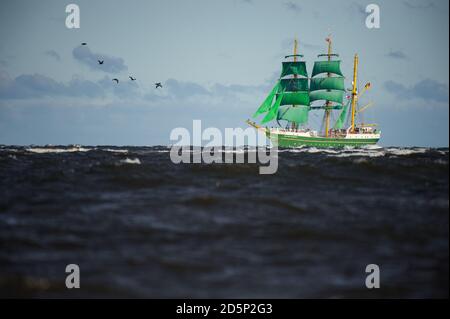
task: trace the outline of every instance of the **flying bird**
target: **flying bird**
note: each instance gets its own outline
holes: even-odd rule
[[[119,80],[117,78],[113,78],[115,79],[112,79],[112,81],[116,81],[116,83],[119,83]]]
[[[160,82],[156,82],[158,83],[155,83],[155,88],[157,89],[158,88],[162,88],[162,84]]]
[[[85,42],[84,42],[80,44],[83,45],[83,46],[88,44]]]
[[[135,81],[137,79],[132,77],[133,76],[129,76],[129,77],[131,81]]]
[[[100,65],[104,63],[104,60],[98,60],[98,62]]]

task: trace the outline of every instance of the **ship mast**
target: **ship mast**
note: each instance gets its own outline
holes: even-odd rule
[[[327,53],[318,55],[318,58],[327,57],[325,60],[320,60],[315,62],[311,78],[310,93],[309,92],[310,101],[314,101],[321,100],[326,102],[320,106],[311,104],[310,109],[323,109],[324,113],[321,128],[326,133],[321,136],[326,138],[330,137],[330,119],[333,109],[343,109],[343,96],[345,92],[344,81],[344,77],[340,69],[340,60],[333,60],[333,57],[338,57],[339,55],[332,52],[332,40],[330,35],[325,39],[328,44],[328,48]],[[315,77],[320,74],[325,74],[325,76]],[[334,103],[338,103],[335,106]]]
[[[296,38],[294,40],[294,62],[297,62],[297,50],[298,42]],[[297,78],[297,74],[294,74],[294,77]]]
[[[296,62],[297,62],[297,52],[298,42],[296,37],[294,40],[294,44],[293,61]],[[296,128],[296,126],[295,122],[291,122],[291,128],[294,129]],[[294,77],[295,79],[299,77],[298,76],[297,74],[294,74]],[[295,107],[295,105],[291,105],[294,107]]]
[[[354,71],[353,75],[352,92],[352,98],[351,117],[351,127],[350,131],[354,133],[355,125],[355,120],[356,104],[358,96],[357,95],[357,78],[358,60],[358,56],[359,55],[355,54],[354,59]]]
[[[328,137],[329,135],[329,129],[330,115],[330,111],[329,107],[331,106],[331,102],[327,100],[325,104],[326,108],[325,109],[325,137]],[[327,57],[328,55],[328,61],[331,61],[331,49],[332,51],[331,44],[331,35],[329,35],[327,39],[328,45],[328,52]],[[328,78],[329,77],[331,76],[330,73],[327,73]]]

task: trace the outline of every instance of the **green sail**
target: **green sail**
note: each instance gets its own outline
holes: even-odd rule
[[[323,78],[312,78],[311,81],[311,86],[310,90],[312,91],[321,90],[345,90],[344,81],[344,77],[327,77]]]
[[[254,112],[253,118],[257,117],[258,115],[266,112],[269,111],[273,101],[273,99],[278,90],[280,86],[280,84],[278,81],[275,86],[274,86],[272,90],[264,101],[255,113]]]
[[[314,91],[309,93],[309,95],[310,101],[323,100],[331,101],[342,104],[343,97],[344,95],[344,91]]]
[[[299,124],[304,124],[308,122],[309,108],[308,106],[284,106],[283,108],[282,106],[278,112],[277,120],[285,120]]]
[[[278,93],[277,98],[275,103],[271,108],[269,112],[268,112],[264,118],[261,123],[265,123],[270,121],[276,118],[278,110],[280,106],[280,104],[283,98],[283,92],[279,94]]]
[[[340,69],[340,61],[315,61],[312,73],[312,77],[319,74],[324,73],[331,73],[342,76],[343,75]]]
[[[308,76],[306,68],[306,63],[303,61],[300,61],[296,62],[282,62],[282,72],[280,77],[283,77],[287,75],[301,75],[306,77]]]
[[[347,117],[348,108],[350,104],[350,99],[344,107],[339,116],[339,117],[336,122],[334,126],[334,129],[342,129],[344,125],[346,117]]]
[[[281,88],[285,89],[285,91],[308,91],[309,89],[308,83],[308,79],[306,78],[292,78],[290,79],[281,79],[280,84]]]
[[[306,91],[301,91],[297,92],[287,92],[282,95],[281,105],[304,105],[309,106],[310,102],[310,98],[308,92]]]

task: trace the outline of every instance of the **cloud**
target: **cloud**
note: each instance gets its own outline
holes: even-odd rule
[[[235,84],[225,85],[217,83],[211,87],[211,94],[224,97],[234,96],[237,94],[251,94],[257,92],[270,89],[265,85],[245,85]]]
[[[22,99],[60,96],[79,97],[97,97],[104,96],[105,93],[103,88],[97,83],[75,77],[66,84],[61,82],[56,81],[49,77],[39,74],[24,74],[12,79],[6,71],[0,71],[0,99]]]
[[[200,85],[196,83],[192,82],[182,82],[171,78],[166,81],[165,85],[167,88],[170,95],[177,98],[185,98],[190,96],[199,95],[209,95],[211,94],[207,89]]]
[[[208,88],[205,87],[193,82],[183,82],[173,79],[166,80],[165,86],[168,91],[168,96],[178,99],[184,99],[195,96],[202,96],[222,100],[236,99],[237,100],[244,95],[251,96],[269,90],[270,88],[268,84],[254,85],[228,84],[228,85],[217,83]],[[153,100],[160,100],[163,96],[148,95],[146,99]]]
[[[449,99],[449,95],[448,86],[442,83],[429,79],[425,79],[409,87],[404,86],[403,84],[392,81],[385,82],[384,86],[386,90],[400,99],[409,100],[418,98],[427,101],[431,101],[444,103],[448,103]]]
[[[60,61],[61,59],[60,55],[54,50],[48,50],[44,52],[47,56],[54,58],[55,60]]]
[[[398,50],[394,51],[392,50],[385,55],[391,58],[398,59],[407,59],[407,58],[406,54],[402,51]]]
[[[291,1],[287,2],[285,2],[284,5],[288,11],[294,11],[296,13],[300,13],[302,11],[301,7],[297,4]]]
[[[0,98],[27,98],[58,94],[64,89],[63,85],[47,77],[38,74],[30,75],[20,75],[13,80],[6,71],[0,71]]]
[[[75,59],[81,63],[87,66],[92,70],[96,70],[103,71],[108,73],[115,74],[128,69],[124,62],[122,58],[110,56],[105,54],[97,53],[92,52],[87,46],[79,46],[73,49],[72,54]],[[104,63],[100,65],[97,60],[103,60]]]
[[[138,90],[139,86],[135,81],[129,81],[128,79],[124,80],[118,80],[121,81],[117,84],[111,80],[113,79],[106,75],[104,78],[98,81],[98,84],[107,91],[111,91],[115,95],[120,98],[137,98],[142,96]]]
[[[65,84],[67,94],[65,95],[76,97],[83,96],[92,98],[97,97],[101,97],[105,96],[105,92],[99,84],[95,82],[76,77],[73,77],[66,86]]]
[[[0,66],[3,67],[7,67],[8,66],[8,62],[5,60],[0,60]]]
[[[54,99],[61,97],[87,99],[102,98],[115,98],[154,103],[167,102],[181,104],[189,101],[200,105],[208,105],[220,103],[226,101],[241,102],[245,100],[252,100],[256,97],[263,96],[273,83],[266,83],[259,85],[226,84],[215,83],[209,87],[205,87],[195,82],[181,81],[172,78],[167,80],[163,85],[163,89],[144,91],[136,81],[130,81],[126,78],[119,78],[120,82],[118,84],[112,81],[112,77],[106,75],[98,81],[86,80],[78,76],[73,76],[69,82],[60,82],[41,74],[23,74],[13,78],[5,71],[0,70],[0,100],[37,100],[48,97]]]
[[[152,93],[148,93],[143,96],[144,101],[145,100],[151,102],[159,102],[163,101],[168,100],[168,96],[166,95],[160,95]]]

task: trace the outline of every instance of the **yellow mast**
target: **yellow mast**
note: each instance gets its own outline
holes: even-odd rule
[[[329,127],[330,115],[330,111],[328,108],[331,104],[331,102],[330,101],[326,101],[325,120],[325,137],[328,137],[329,135]],[[332,60],[331,59],[331,35],[329,35],[327,39],[328,45],[328,61]],[[330,72],[326,75],[329,77],[330,76]]]
[[[353,78],[352,95],[352,99],[351,118],[351,132],[354,132],[355,124],[356,103],[358,98],[357,93],[357,78],[358,60],[358,56],[359,55],[355,54],[354,59],[354,69]]]
[[[297,50],[298,42],[296,38],[294,40],[294,62],[297,62]],[[297,75],[294,75],[294,77],[297,77]]]

